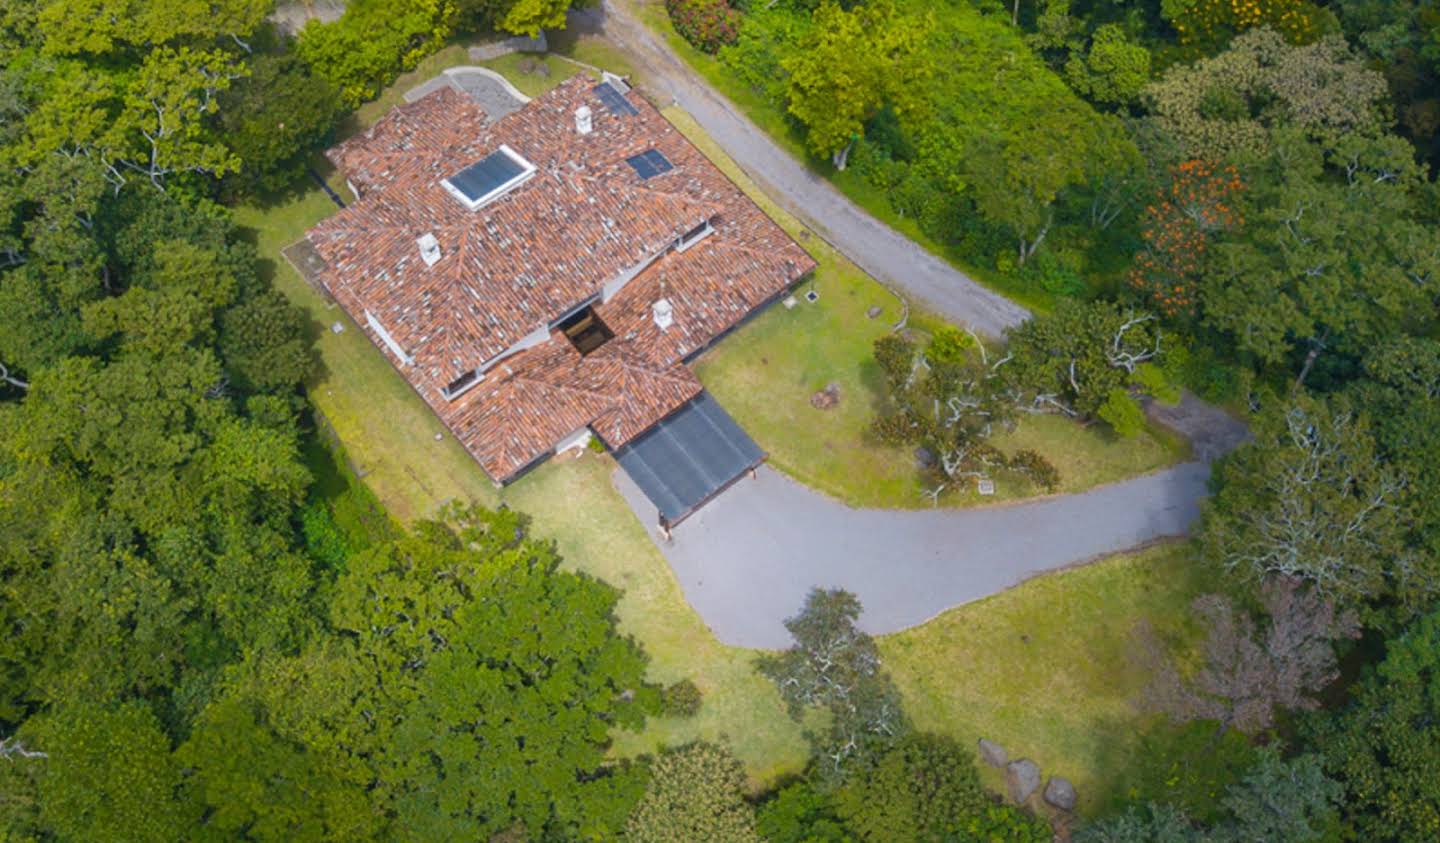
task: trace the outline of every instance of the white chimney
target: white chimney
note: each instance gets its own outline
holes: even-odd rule
[[[656,301],[652,306],[652,314],[654,322],[660,329],[665,330],[673,323],[673,307],[667,299],[662,298]]]
[[[575,113],[575,122],[577,132],[582,135],[587,135],[591,133],[593,129],[592,110],[587,106],[581,106]]]
[[[427,266],[432,266],[441,259],[442,255],[441,249],[438,241],[432,233],[427,233],[416,239],[423,260]]]

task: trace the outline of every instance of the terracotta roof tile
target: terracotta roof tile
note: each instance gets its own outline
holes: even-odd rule
[[[569,81],[492,125],[469,99],[447,88],[395,109],[367,132],[347,140],[328,153],[359,194],[357,201],[308,232],[309,240],[326,265],[319,279],[383,349],[387,343],[365,323],[371,314],[411,359],[413,366],[388,355],[494,479],[506,480],[571,433],[588,426],[614,447],[624,443],[693,397],[702,387],[681,362],[814,268],[813,260],[636,93],[627,95],[639,114],[619,118],[602,108],[592,81],[582,76]],[[452,401],[440,391],[463,372],[480,367],[604,290],[609,281],[612,295],[593,307],[616,337],[583,358],[559,330],[542,343],[507,357],[487,371],[484,381]],[[439,183],[505,144],[537,166],[534,176],[501,198],[471,212]],[[654,147],[670,160],[675,169],[642,181],[625,158]],[[683,252],[672,248],[680,236],[708,219],[715,232]],[[653,322],[651,305],[662,297],[673,303],[673,324],[663,331]],[[428,232],[439,241],[442,257],[427,267],[415,240]],[[578,134],[573,114],[583,104],[593,110],[593,133]]]

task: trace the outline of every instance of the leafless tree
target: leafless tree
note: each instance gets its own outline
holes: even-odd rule
[[[1201,666],[1189,676],[1177,666],[1152,628],[1143,622],[1135,631],[1135,659],[1150,672],[1152,678],[1139,699],[1142,708],[1167,714],[1177,721],[1217,720],[1217,738],[1231,727],[1250,733],[1271,726],[1277,708],[1312,709],[1318,704],[1310,695],[1326,686],[1337,676],[1334,640],[1358,636],[1359,624],[1354,612],[1339,612],[1333,603],[1294,578],[1272,578],[1263,585],[1262,597],[1268,620],[1260,630],[1251,616],[1220,595],[1203,595],[1192,605],[1208,627]]]

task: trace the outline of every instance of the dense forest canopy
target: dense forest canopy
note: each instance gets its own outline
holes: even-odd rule
[[[651,685],[644,650],[617,629],[615,588],[567,568],[521,513],[458,504],[408,526],[395,524],[344,466],[304,394],[318,369],[310,320],[271,285],[271,268],[229,208],[307,189],[308,169],[351,111],[434,50],[472,31],[531,34],[564,24],[568,0],[355,0],[341,18],[288,35],[269,25],[270,0],[0,0],[0,745],[0,841],[326,840],[1049,840],[1044,821],[983,791],[970,747],[916,729],[850,594],[817,591],[788,625],[795,645],[756,662],[812,741],[804,775],[757,797],[727,747],[701,742],[622,762],[611,755],[613,737],[656,715],[693,716],[703,697],[694,684]],[[921,342],[897,334],[879,342],[876,436],[932,451],[934,482],[994,469],[1054,488],[1056,469],[1033,451],[1001,456],[985,437],[1025,412],[1057,412],[1125,435],[1144,423],[1140,400],[1175,400],[1182,385],[1247,416],[1254,438],[1218,466],[1192,555],[1220,584],[1192,607],[1204,645],[1178,659],[1148,628],[1135,631],[1136,656],[1153,678],[1139,705],[1176,723],[1154,729],[1132,798],[1079,833],[1088,840],[1432,840],[1440,816],[1440,338],[1440,8],[1434,0],[946,0],[671,1],[670,14],[850,193],[999,285],[1035,297],[1037,317],[998,342],[946,327]]]

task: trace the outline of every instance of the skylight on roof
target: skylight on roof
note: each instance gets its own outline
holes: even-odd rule
[[[639,113],[633,104],[629,102],[627,98],[609,82],[605,81],[595,86],[594,92],[608,112],[617,116],[635,115]]]
[[[641,179],[645,180],[673,169],[671,162],[657,150],[651,149],[626,159],[627,163],[634,169]]]
[[[506,193],[525,181],[536,172],[536,167],[506,145],[502,145],[500,149],[441,182],[444,187],[471,210],[475,210]]]

